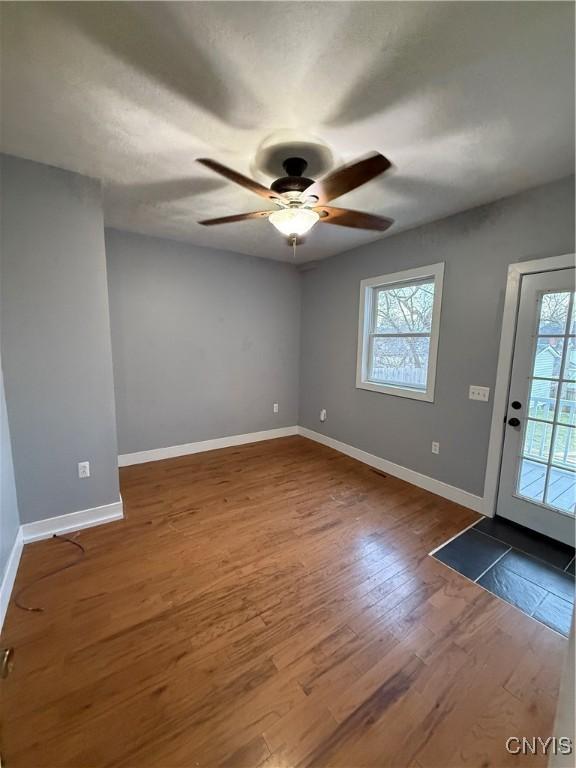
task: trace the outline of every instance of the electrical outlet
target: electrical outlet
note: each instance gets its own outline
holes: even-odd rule
[[[273,406],[273,411],[275,414],[279,413],[279,405],[278,403],[274,403]]]
[[[81,479],[90,478],[90,465],[88,461],[78,462],[78,477]]]
[[[469,390],[469,399],[481,401],[488,402],[490,393],[490,388],[481,386],[470,385]]]
[[[439,442],[433,441],[431,445],[431,450],[433,454],[439,454],[440,446]]]
[[[321,409],[320,414],[320,420],[321,422],[325,422],[327,419],[327,413],[326,409]]]

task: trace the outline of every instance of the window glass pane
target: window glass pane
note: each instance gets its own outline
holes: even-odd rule
[[[558,417],[558,421],[561,423],[576,426],[576,383],[563,383],[561,391],[561,399]]]
[[[557,508],[567,512],[574,513],[576,505],[576,476],[573,471],[551,467],[546,496],[546,503]]]
[[[434,295],[434,280],[424,282],[420,282],[409,285],[405,284],[376,289],[376,306],[375,333],[431,333]]]
[[[558,378],[561,366],[564,341],[557,337],[538,337],[534,362],[533,376],[537,377]]]
[[[554,447],[552,455],[552,460],[554,464],[576,467],[576,428],[565,426],[557,426],[554,441]]]
[[[549,456],[552,431],[552,425],[533,421],[527,419],[526,429],[524,435],[524,442],[522,455],[526,457],[535,458],[539,459],[543,461],[547,461]]]
[[[568,379],[573,381],[576,380],[576,340],[573,336],[568,339],[567,356],[563,378]]]
[[[531,385],[528,412],[530,417],[547,421],[553,421],[558,390],[558,382],[554,381],[534,379]]]
[[[565,333],[570,296],[570,292],[552,292],[543,294],[541,302],[538,334],[561,334]]]
[[[421,390],[426,390],[430,340],[426,337],[387,337],[381,338],[375,337],[372,341],[370,379],[376,382],[409,387]]]
[[[543,497],[546,475],[546,465],[537,463],[523,458],[520,463],[520,467],[517,488],[518,494],[535,501],[542,501]]]

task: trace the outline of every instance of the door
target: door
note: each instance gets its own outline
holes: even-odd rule
[[[576,338],[575,269],[569,268],[555,271],[526,275],[522,279],[518,317],[510,386],[497,508],[497,514],[560,541],[573,545],[575,532],[574,521],[576,502]]]

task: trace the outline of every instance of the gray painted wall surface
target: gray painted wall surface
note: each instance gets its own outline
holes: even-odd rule
[[[0,359],[0,583],[1,581],[20,525],[15,485],[7,412],[6,408],[3,377]]]
[[[1,340],[7,403],[21,523],[25,523],[115,502],[119,497],[115,420],[103,222],[99,184],[91,179],[44,165],[6,156],[2,157],[2,251]],[[77,475],[77,461],[90,460],[92,477],[80,480]]]
[[[483,492],[492,405],[508,263],[574,252],[574,178],[570,177],[339,255],[304,273],[302,299],[300,424],[376,455],[478,495]],[[355,388],[359,293],[361,279],[443,261],[446,265],[440,333],[435,402],[431,404]],[[491,386],[491,403],[468,400],[469,384]],[[431,440],[440,441],[440,455],[431,454]],[[319,420],[319,410],[325,407],[329,418],[323,425]]]
[[[8,418],[5,399],[4,377],[2,367],[1,349],[0,352],[0,583],[4,575],[6,567],[20,524],[16,492]],[[0,298],[1,294],[1,259],[0,261]]]
[[[202,248],[178,242],[107,230],[106,239],[119,449],[122,454],[297,424],[298,408],[299,322],[300,314],[300,278],[293,266],[257,258]],[[279,402],[279,414],[273,414],[273,402]]]

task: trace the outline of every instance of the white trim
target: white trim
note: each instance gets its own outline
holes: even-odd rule
[[[55,534],[61,534],[79,530],[122,519],[123,515],[123,504],[121,500],[110,504],[66,514],[59,516],[24,524],[21,527],[24,544],[43,539],[49,538]]]
[[[401,479],[463,506],[483,514],[483,501],[481,497],[392,462],[374,455],[325,435],[313,431],[303,427],[298,427],[298,434],[332,448],[368,465]]]
[[[575,266],[575,254],[565,254],[564,255],[509,264],[497,370],[497,376],[495,386],[487,465],[485,476],[483,503],[483,513],[491,517],[495,516],[504,434],[504,423],[507,411],[507,404],[516,330],[516,326],[521,280],[523,275],[569,268]]]
[[[1,631],[15,581],[18,568],[23,548],[23,539],[22,528],[19,526],[5,569],[0,588],[0,631]]]
[[[435,384],[443,285],[444,262],[402,271],[387,275],[382,275],[361,280],[360,287],[359,317],[358,334],[356,388],[429,402],[434,402]],[[435,286],[427,379],[427,389],[423,391],[400,385],[379,384],[368,379],[368,345],[366,341],[370,328],[373,309],[373,289],[380,286],[388,286],[399,283],[422,280],[433,277]]]
[[[289,436],[298,434],[298,426],[285,427],[212,439],[185,444],[120,455],[118,459],[118,465],[122,467],[171,458],[208,451]]]

